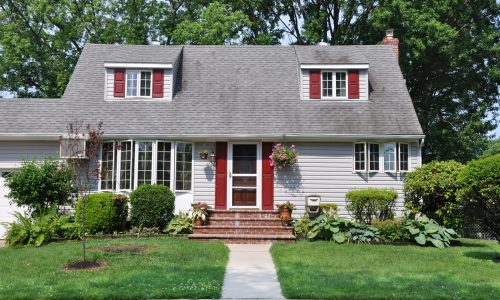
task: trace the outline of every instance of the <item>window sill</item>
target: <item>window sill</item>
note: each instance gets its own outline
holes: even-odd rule
[[[320,102],[328,103],[343,102],[349,103],[364,102],[370,102],[370,100],[368,99],[338,99],[334,98],[330,99],[315,99],[305,98],[307,99],[303,99],[303,101]]]
[[[142,97],[144,98],[138,97],[129,97],[131,98],[125,97],[117,97],[113,98],[109,98],[105,99],[105,101],[110,102],[155,102],[168,102],[171,100],[170,99],[165,97],[161,98],[156,98]]]

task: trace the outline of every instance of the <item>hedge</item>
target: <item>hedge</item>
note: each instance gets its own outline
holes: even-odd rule
[[[130,219],[133,226],[152,227],[164,228],[169,223],[173,216],[175,201],[175,195],[169,188],[163,185],[141,185],[131,193],[130,199],[131,203],[131,217]]]
[[[362,189],[349,191],[346,195],[347,203],[347,209],[357,222],[359,222],[370,225],[373,220],[379,220],[392,219],[394,216],[393,209],[395,205],[395,201],[398,195],[396,191],[389,189],[383,189],[369,188],[367,189]]]
[[[125,230],[127,220],[128,212],[127,197],[123,195],[114,195],[110,193],[97,193],[88,195],[85,199],[85,224],[86,232],[92,234],[103,232],[104,233],[112,233],[115,231],[121,231]],[[77,203],[75,217],[77,223],[82,224],[82,218],[83,198],[80,198]]]

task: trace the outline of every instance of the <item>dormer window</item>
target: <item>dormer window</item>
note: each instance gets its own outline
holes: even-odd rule
[[[169,64],[141,63],[105,63],[104,66],[106,69],[106,83],[105,100],[112,100],[142,101],[146,100],[172,100],[174,81],[172,73],[173,65]]]
[[[126,75],[126,80],[127,84],[126,91],[126,97],[137,97],[139,92],[139,97],[151,97],[152,83],[152,71],[150,70],[145,71],[131,70],[127,70]]]
[[[323,65],[317,64],[301,64],[302,78],[302,98],[308,100],[368,100],[368,64],[327,64]]]
[[[322,71],[322,98],[346,98],[347,94],[347,71]]]

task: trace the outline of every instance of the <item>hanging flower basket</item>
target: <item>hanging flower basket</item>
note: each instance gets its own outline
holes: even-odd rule
[[[273,147],[272,153],[269,157],[271,166],[275,166],[280,168],[292,166],[298,161],[295,145],[291,145],[289,148],[286,144],[278,144]]]

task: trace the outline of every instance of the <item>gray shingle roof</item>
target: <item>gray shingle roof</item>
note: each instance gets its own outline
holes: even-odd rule
[[[104,121],[105,135],[184,136],[243,136],[247,135],[264,136],[298,135],[303,136],[332,135],[421,135],[422,131],[399,68],[395,60],[390,46],[161,46],[136,46],[88,44],[82,53],[65,93],[61,99],[0,99],[0,134],[64,134],[66,123],[76,118],[90,122]],[[173,63],[182,50],[183,55],[182,64],[182,88],[175,96],[172,102],[104,101],[105,72],[103,62],[140,62]],[[299,63],[369,63],[370,100],[357,102],[311,101],[300,100]]]

